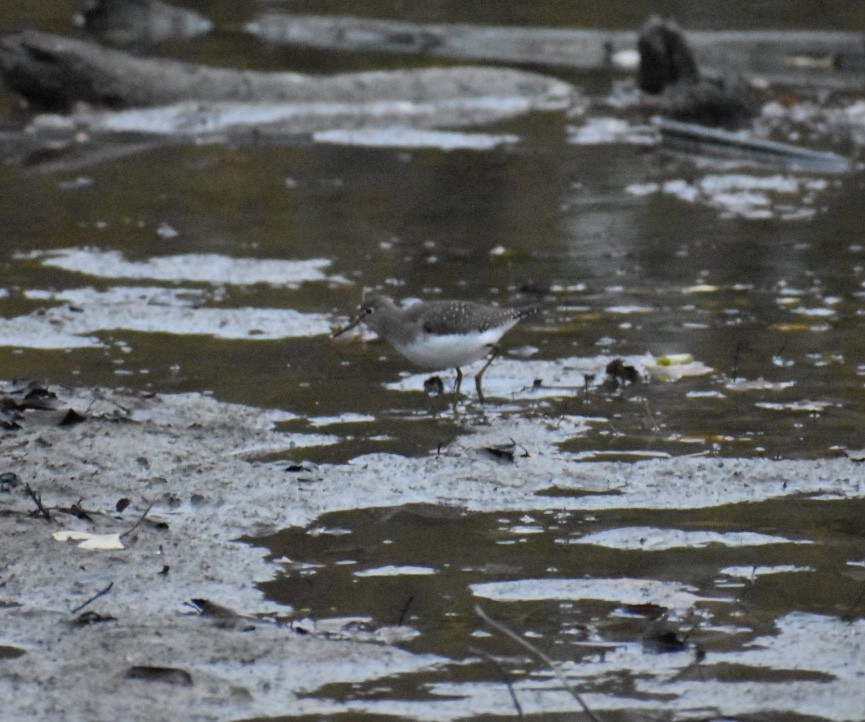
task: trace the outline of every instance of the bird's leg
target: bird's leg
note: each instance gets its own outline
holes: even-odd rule
[[[494,344],[490,344],[489,347],[491,351],[488,359],[477,375],[475,377],[475,381],[476,389],[478,394],[479,402],[483,404],[485,400],[482,391],[482,377],[484,373],[490,365],[501,353],[499,347]]]
[[[456,367],[456,371],[457,375],[454,387],[454,406],[456,406],[459,395],[460,390],[463,377],[460,367]]]

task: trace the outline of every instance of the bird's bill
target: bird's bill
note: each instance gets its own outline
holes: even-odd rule
[[[352,320],[345,326],[343,328],[339,329],[332,334],[332,338],[336,338],[347,332],[352,329],[359,325],[363,318],[362,313]]]

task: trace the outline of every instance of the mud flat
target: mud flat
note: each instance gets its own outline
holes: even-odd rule
[[[412,630],[399,627],[367,629],[363,634],[326,626],[324,620],[296,620],[292,609],[269,602],[255,586],[278,575],[281,564],[267,560],[267,551],[237,540],[292,526],[306,527],[326,511],[421,502],[479,510],[546,508],[554,501],[541,491],[553,487],[575,492],[554,498],[555,506],[583,510],[619,507],[680,508],[802,495],[836,499],[859,498],[865,493],[863,468],[846,457],[805,462],[702,458],[652,460],[636,463],[582,463],[537,439],[527,455],[505,465],[480,451],[493,440],[504,441],[515,432],[512,422],[488,425],[482,434],[469,434],[447,451],[416,459],[380,454],[361,457],[347,464],[316,467],[261,461],[267,453],[301,451],[317,439],[281,433],[273,425],[290,415],[222,403],[200,394],[146,395],[103,389],[52,389],[58,396],[57,409],[17,411],[18,427],[0,431],[0,532],[4,541],[0,571],[0,673],[1,719],[176,720],[217,720],[359,711],[363,704],[316,697],[316,690],[330,683],[356,683],[445,667],[452,660],[407,651],[394,642],[410,638]],[[444,719],[454,711],[452,702],[431,700],[407,708],[381,701],[375,712]],[[508,691],[502,684],[495,699],[480,704],[487,713],[514,714]],[[122,548],[82,549],[80,540],[58,541],[61,531],[91,533],[89,544]]]

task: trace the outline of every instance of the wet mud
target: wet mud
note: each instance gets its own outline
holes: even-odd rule
[[[847,622],[800,609],[760,623],[762,602],[743,603],[743,577],[760,595],[759,574],[796,573],[796,568],[721,567],[710,585],[651,564],[618,578],[607,578],[590,555],[582,573],[549,559],[540,579],[522,579],[535,539],[569,549],[657,555],[696,550],[814,549],[840,541],[817,538],[817,529],[785,527],[778,517],[764,529],[741,532],[718,523],[727,509],[806,503],[861,511],[865,480],[862,466],[847,457],[815,461],[697,458],[621,463],[583,463],[530,435],[533,422],[515,419],[526,447],[506,459],[488,452],[493,439],[504,445],[514,426],[490,427],[424,459],[376,453],[336,465],[260,461],[262,449],[302,452],[303,440],[274,430],[281,414],[220,402],[198,394],[156,395],[97,389],[55,389],[58,409],[76,409],[78,422],[59,424],[56,415],[36,408],[19,412],[17,426],[0,436],[3,466],[2,676],[5,718],[168,719],[176,709],[193,709],[192,719],[220,720],[346,712],[392,714],[420,719],[449,719],[471,709],[489,714],[514,714],[509,687],[498,680],[465,680],[465,664],[488,673],[489,660],[472,649],[494,639],[489,655],[509,648],[461,601],[450,618],[471,633],[458,653],[453,640],[433,653],[428,605],[437,585],[450,589],[446,562],[413,549],[418,543],[435,546],[460,529],[461,519],[488,519],[498,543],[477,542],[480,559],[466,554],[460,568],[479,570],[458,580],[464,595],[506,617],[509,599],[530,605],[569,599],[572,606],[613,604],[603,627],[577,625],[583,652],[561,668],[597,711],[712,708],[720,714],[787,713],[849,721],[865,701],[855,680],[863,636],[855,595],[864,582],[853,573],[835,612]],[[359,589],[382,580],[430,580],[417,588],[416,609],[396,615],[402,596],[387,593],[390,615],[373,602],[359,618],[332,614],[325,578],[347,568]],[[616,638],[609,622],[662,613],[683,628],[688,614],[702,619],[680,654],[659,656]],[[571,710],[574,703],[542,664],[525,679],[515,670],[514,683],[524,712]],[[339,688],[392,687],[396,681],[425,678],[441,701],[410,702],[395,694],[341,696]],[[602,678],[643,678],[632,692],[605,690]],[[385,566],[382,555],[357,554],[382,542],[391,537],[395,564]],[[726,678],[730,665],[751,666],[751,687]],[[86,533],[95,548],[57,539],[64,530]],[[785,683],[761,681],[761,668],[785,670]],[[363,509],[378,509],[367,532],[358,523]],[[521,556],[497,558],[511,543],[522,546]],[[694,640],[712,650],[696,661]],[[848,559],[850,572],[862,564],[861,553]],[[682,526],[681,512],[693,515],[692,529]],[[790,697],[793,682],[810,690]],[[821,557],[809,551],[814,575]],[[736,638],[750,638],[754,638],[737,652]],[[731,527],[742,523],[738,512],[729,516]],[[100,548],[110,538],[124,548]],[[658,526],[639,526],[653,516]],[[587,649],[607,648],[600,657]]]

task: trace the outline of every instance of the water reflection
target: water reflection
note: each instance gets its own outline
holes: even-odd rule
[[[861,700],[845,683],[844,663],[858,643],[846,619],[861,601],[862,579],[857,520],[865,509],[861,502],[792,500],[651,512],[630,508],[588,513],[551,508],[530,512],[470,513],[459,507],[415,505],[325,515],[308,528],[288,530],[255,542],[267,545],[284,570],[279,579],[264,585],[267,594],[343,637],[397,627],[416,631],[389,637],[414,652],[443,655],[451,665],[390,684],[377,680],[375,696],[361,688],[316,690],[315,695],[361,701],[368,712],[403,698],[430,699],[443,715],[447,697],[473,701],[480,709],[503,704],[502,674],[525,705],[552,709],[565,704],[549,669],[482,622],[472,611],[475,603],[564,665],[562,670],[599,711],[638,709],[661,693],[669,709],[692,709],[740,690],[739,713],[799,708],[782,700],[793,684],[821,683],[815,690],[832,719],[841,719]],[[755,686],[770,684],[775,691],[757,695]],[[842,697],[828,703],[829,687]],[[815,634],[826,654],[815,652]]]

